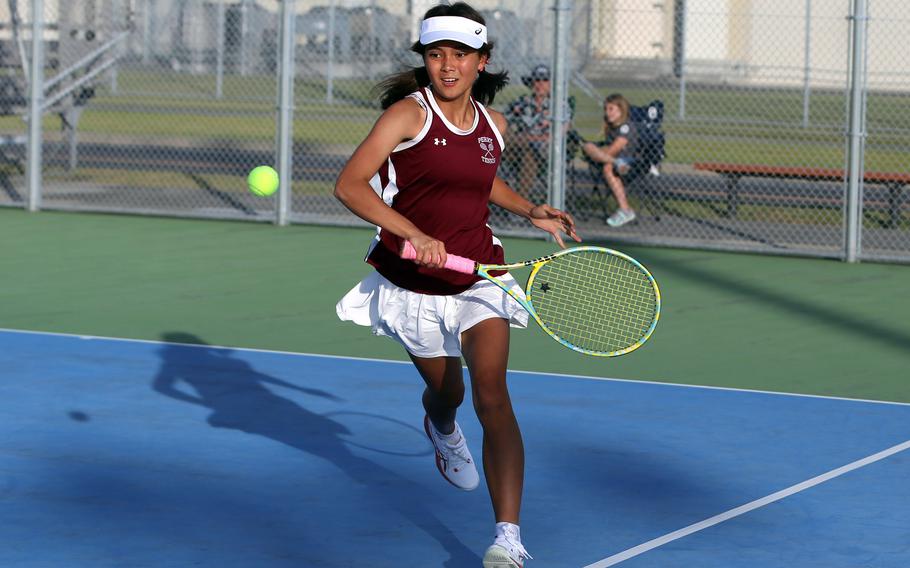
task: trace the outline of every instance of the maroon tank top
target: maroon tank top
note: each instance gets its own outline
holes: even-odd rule
[[[407,218],[425,233],[443,242],[448,253],[459,255],[484,263],[504,263],[504,254],[501,245],[487,225],[489,198],[503,148],[502,137],[482,105],[471,99],[475,112],[475,121],[469,130],[460,130],[449,122],[440,110],[428,87],[410,95],[426,110],[427,120],[418,136],[398,146],[371,182],[372,186],[393,209]],[[381,229],[365,259],[381,274],[397,286],[417,292],[438,295],[450,295],[464,291],[481,278],[447,270],[422,267],[398,257],[402,239]]]

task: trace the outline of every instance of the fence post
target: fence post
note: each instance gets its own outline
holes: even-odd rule
[[[673,73],[679,80],[678,118],[684,121],[686,114],[686,25],[687,8],[685,0],[676,0],[674,4],[673,23],[674,34],[673,39]]]
[[[278,156],[279,190],[276,214],[276,223],[282,226],[288,224],[292,193],[292,159],[294,104],[295,22],[295,0],[281,0],[281,32],[280,36],[281,46],[278,104]]]
[[[29,119],[27,157],[26,165],[29,190],[28,211],[38,211],[41,205],[42,177],[42,146],[43,142],[42,123],[44,100],[44,27],[43,0],[32,0],[32,53],[29,77],[29,104],[28,113]]]
[[[215,98],[219,99],[223,98],[224,67],[225,43],[225,1],[219,1],[216,10],[216,71]]]
[[[568,105],[568,80],[571,63],[569,59],[569,49],[571,18],[573,7],[573,0],[555,0],[554,6],[555,16],[554,44],[552,65],[551,100],[554,104],[551,108],[552,116],[549,167],[550,205],[562,210],[565,206],[566,140],[566,133],[570,120]]]
[[[862,205],[862,196],[864,165],[864,146],[866,131],[865,121],[866,99],[866,44],[868,20],[867,0],[852,0],[852,12],[849,17],[851,26],[850,72],[849,77],[850,86],[849,107],[848,157],[845,256],[847,262],[856,262],[861,249]]]
[[[327,42],[328,49],[326,73],[326,104],[334,104],[334,68],[336,24],[336,0],[331,0],[329,7],[328,35]]]
[[[805,5],[804,46],[803,93],[803,120],[802,124],[805,129],[809,126],[810,118],[811,77],[811,0],[806,0]]]

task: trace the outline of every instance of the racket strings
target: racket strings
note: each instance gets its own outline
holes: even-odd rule
[[[602,251],[581,251],[558,256],[541,267],[535,275],[531,290],[532,304],[541,320],[549,330],[560,338],[584,350],[606,353],[616,352],[637,344],[647,336],[657,315],[658,295],[650,275],[641,267],[625,258]]]

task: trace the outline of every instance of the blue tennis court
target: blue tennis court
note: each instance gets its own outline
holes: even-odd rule
[[[1,566],[150,566],[475,567],[491,538],[492,517],[484,484],[471,494],[455,490],[439,476],[421,427],[420,380],[411,365],[390,361],[220,348],[186,332],[165,333],[160,343],[2,330],[0,338],[2,453],[0,457],[0,523],[4,531]],[[910,405],[520,372],[513,372],[509,384],[525,438],[527,466],[522,535],[536,567],[846,567],[867,566],[905,568],[910,560]],[[458,418],[479,457],[481,430],[468,404]]]

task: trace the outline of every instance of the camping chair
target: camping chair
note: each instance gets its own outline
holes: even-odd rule
[[[627,194],[637,196],[643,207],[651,213],[655,220],[659,221],[659,187],[660,165],[665,157],[665,135],[661,128],[664,114],[664,103],[659,100],[654,100],[644,106],[630,106],[629,120],[637,128],[638,138],[638,145],[635,151],[635,159],[629,171],[620,177],[625,185]],[[603,165],[592,160],[586,154],[581,154],[589,169],[590,177],[593,183],[589,197],[578,199],[575,209],[578,217],[582,220],[587,220],[594,201],[600,204],[603,220],[608,216],[607,201],[612,195],[603,174]],[[576,138],[582,143],[580,135],[573,132]],[[599,146],[604,146],[605,142],[594,142]]]

